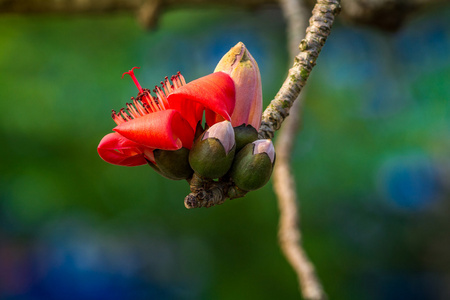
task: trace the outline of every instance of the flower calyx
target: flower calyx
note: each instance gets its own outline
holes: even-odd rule
[[[236,144],[236,150],[237,152],[241,150],[244,146],[257,140],[258,138],[258,133],[256,129],[251,125],[247,125],[243,124],[242,125],[235,127],[234,128]]]
[[[188,158],[189,156],[189,149],[183,147],[179,149],[171,151],[167,150],[156,149],[153,151],[154,159],[155,163],[148,160],[148,164],[156,171],[161,175],[169,179],[176,180],[180,180],[187,179],[192,177],[193,171],[189,164]]]
[[[268,139],[263,140],[258,140],[246,145],[244,148],[237,153],[229,174],[236,186],[245,191],[250,191],[258,189],[264,186],[270,178],[275,160],[275,152],[272,141]]]
[[[189,154],[189,163],[193,170],[202,178],[215,179],[224,176],[230,168],[234,157],[236,147],[235,142],[235,136],[233,128],[229,121],[224,121],[215,124],[205,131],[195,142]]]

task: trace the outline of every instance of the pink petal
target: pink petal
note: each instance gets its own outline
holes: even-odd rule
[[[233,47],[227,52],[217,65],[215,72],[221,71],[229,75],[233,80],[235,84],[236,102],[235,108],[233,113],[231,116],[231,122],[235,127],[244,124],[249,124],[258,130],[260,126],[262,111],[262,92],[260,72],[257,64],[255,60],[242,42],[240,42]]]
[[[231,121],[234,126],[239,126],[243,124],[247,124],[252,125],[255,129],[259,130],[262,114],[262,89],[260,75],[258,71],[256,75],[257,80],[253,79],[252,77],[242,78],[239,83],[239,87],[236,94],[236,105],[235,110],[231,117]]]

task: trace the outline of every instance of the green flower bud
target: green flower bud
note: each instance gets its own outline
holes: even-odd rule
[[[258,140],[250,144],[248,144],[237,154],[231,169],[230,172],[230,176],[239,188],[246,191],[250,191],[258,189],[264,186],[270,178],[275,160],[275,151],[271,140],[267,139],[268,140]]]
[[[192,176],[193,172],[189,164],[188,159],[189,153],[189,149],[185,148],[181,148],[173,151],[156,149],[153,152],[156,165],[148,161],[149,165],[156,171],[163,176],[169,179],[175,180],[179,180],[186,179]]]
[[[257,140],[258,136],[258,132],[257,131],[253,126],[249,125],[242,124],[242,125],[235,127],[234,128],[235,137],[236,143],[236,150],[237,152],[243,148],[244,146]]]
[[[235,152],[235,137],[233,127],[229,121],[224,121],[215,124],[203,133],[195,142],[189,154],[189,162],[193,170],[202,177],[213,179],[221,177],[227,173],[232,164]]]

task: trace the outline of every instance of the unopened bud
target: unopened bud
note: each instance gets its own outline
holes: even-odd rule
[[[265,153],[269,157],[272,164],[274,163],[275,157],[275,150],[272,141],[269,139],[260,139],[262,140],[257,140],[252,143],[256,146],[254,146],[253,154],[255,155]]]
[[[202,177],[213,179],[221,177],[227,173],[232,164],[235,152],[235,137],[233,127],[229,121],[224,121],[215,124],[203,133],[195,142],[189,154],[189,162],[193,170]]]
[[[228,74],[233,80],[235,84],[236,98],[236,102],[234,111],[231,117],[232,126],[239,126],[243,124],[249,124],[258,130],[260,126],[262,113],[262,89],[260,72],[257,64],[255,60],[242,42],[240,42],[228,51],[219,62],[214,72],[218,72],[221,71]]]
[[[165,177],[174,180],[180,180],[189,178],[193,173],[188,160],[189,153],[189,149],[185,148],[181,148],[173,151],[156,149],[153,152],[156,165],[150,165],[159,173]]]
[[[236,152],[240,151],[244,146],[257,140],[258,136],[258,132],[257,131],[253,126],[243,124],[239,126],[234,128],[236,144]]]
[[[258,140],[250,144],[247,144],[236,156],[230,172],[230,176],[239,188],[246,191],[250,191],[258,189],[264,186],[268,181],[272,173],[273,166],[275,159],[275,151],[271,140],[267,139],[268,140]]]

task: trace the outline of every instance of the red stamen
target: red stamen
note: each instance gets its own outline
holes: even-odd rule
[[[124,120],[127,121],[134,119],[128,115],[125,111],[123,107],[120,111],[120,116],[123,117]]]
[[[140,93],[144,92],[143,91],[142,87],[141,86],[137,80],[134,74],[134,69],[140,69],[140,67],[133,67],[132,69],[124,73],[123,72],[122,78],[123,78],[125,74],[131,75],[130,76],[134,82]]]
[[[185,78],[183,76],[180,71],[178,71],[178,75],[181,80],[182,85],[185,85],[186,83]]]
[[[137,99],[131,96],[132,103],[126,103],[126,111],[123,107],[118,113],[113,110],[111,116],[117,125],[140,117],[153,112],[165,110],[170,107],[167,98],[174,90],[186,84],[184,77],[183,77],[179,71],[176,75],[171,76],[170,81],[167,75],[161,83],[161,87],[156,86],[153,92],[157,95],[155,96],[151,95],[148,89],[143,89],[137,80],[134,74],[134,69],[140,69],[140,67],[134,67],[127,72],[123,73],[122,79],[126,73],[131,77],[139,91]]]
[[[168,91],[167,94],[171,93],[173,91],[172,88],[172,87],[169,80],[167,76],[165,78],[165,86]]]
[[[168,77],[166,76],[164,81],[162,82],[161,83],[165,93],[167,95],[170,93],[167,87],[167,85]]]
[[[164,102],[167,101],[166,98],[164,99],[160,99],[159,104],[162,108],[162,110],[166,110],[166,108]]]
[[[179,71],[177,74],[173,76],[172,82],[173,82],[175,87],[178,88],[183,85],[181,85],[181,81],[179,79]]]
[[[165,109],[166,104],[167,106],[169,105],[167,99],[166,95],[162,89],[161,91],[161,88],[157,86],[156,85],[154,91],[158,98],[160,105]]]
[[[144,107],[142,105],[140,101],[134,100],[133,101],[134,105],[140,114],[142,116],[146,114],[148,114],[148,113]]]
[[[130,115],[134,118],[137,118],[141,116],[137,111],[134,106],[130,103],[125,104],[127,105],[127,110]]]
[[[153,96],[152,97],[148,91],[145,91],[145,93],[143,97],[149,104],[153,112],[160,111],[159,107],[157,105],[156,100]]]
[[[144,107],[148,107],[150,113],[151,112],[153,111],[151,109],[150,106],[151,99],[153,98],[150,94],[149,97],[141,97],[140,100],[144,106]]]
[[[148,103],[143,103],[143,105],[147,112],[147,114],[153,112],[151,108]]]
[[[112,111],[112,117],[116,124],[119,125],[122,123],[127,122],[113,110]]]

